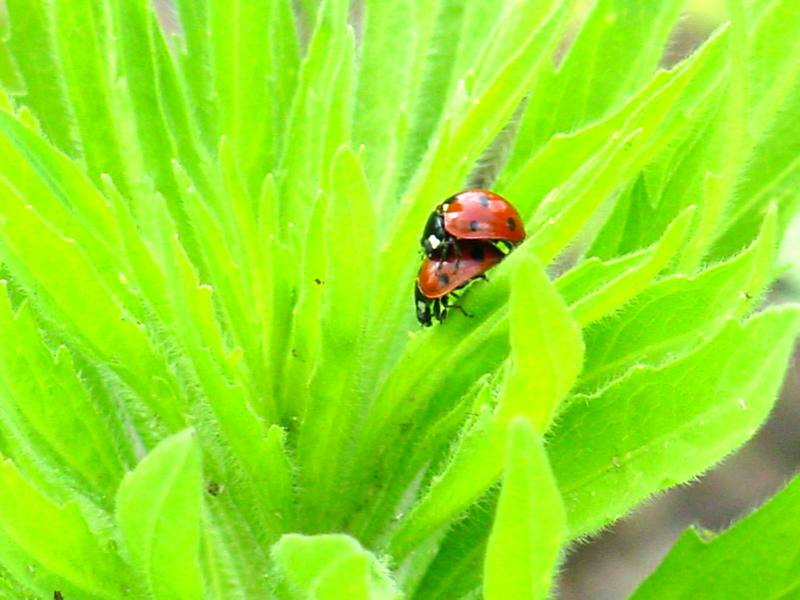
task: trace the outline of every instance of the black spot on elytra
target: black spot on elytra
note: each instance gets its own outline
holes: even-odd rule
[[[516,228],[516,222],[514,218],[510,217],[507,220],[507,225],[509,230],[514,231]]]
[[[484,250],[482,245],[476,245],[471,248],[470,253],[472,258],[477,261],[482,262],[484,259],[485,253],[484,255]]]
[[[469,223],[469,229],[474,232],[478,230],[480,226],[477,220],[471,220]]]
[[[490,203],[489,199],[486,195],[480,194],[478,198],[478,200],[482,207],[486,208],[488,207]]]
[[[447,274],[443,273],[439,273],[438,275],[438,279],[440,283],[440,284],[445,285],[449,284],[450,280],[449,276]]]

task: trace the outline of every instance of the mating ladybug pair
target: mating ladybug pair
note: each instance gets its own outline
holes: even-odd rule
[[[431,326],[433,317],[441,322],[445,317],[448,308],[457,308],[463,311],[459,305],[449,303],[450,297],[457,297],[454,292],[476,278],[485,278],[485,272],[502,260],[511,249],[525,238],[524,226],[517,210],[506,200],[497,194],[486,190],[474,189],[456,194],[437,206],[428,219],[420,242],[426,256],[420,268],[415,287],[415,301],[418,321],[425,326]]]

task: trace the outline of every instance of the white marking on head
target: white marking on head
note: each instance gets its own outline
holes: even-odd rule
[[[421,301],[418,301],[417,304],[417,309],[420,313],[421,312],[425,310],[427,306],[425,302]]]
[[[435,236],[437,235],[431,234],[428,238],[428,244],[433,250],[437,249],[441,242],[438,237]]]

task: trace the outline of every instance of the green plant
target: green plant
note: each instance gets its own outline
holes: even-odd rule
[[[682,8],[681,0],[599,0],[584,20],[569,1],[365,0],[361,18],[342,0],[306,1],[298,14],[283,0],[176,0],[177,26],[162,26],[147,0],[6,0],[0,71],[5,93],[0,100],[0,255],[4,290],[0,298],[0,596],[12,598],[225,598],[390,598],[547,597],[563,548],[611,523],[660,490],[693,479],[745,442],[765,419],[776,396],[800,322],[797,306],[758,308],[776,276],[776,247],[797,206],[800,96],[799,15],[792,0],[729,1],[731,19],[675,68],[656,69]],[[513,201],[527,220],[528,240],[463,297],[472,319],[454,314],[443,325],[419,331],[411,300],[420,231],[431,206],[478,177]],[[713,582],[721,559],[745,546],[762,548],[740,564],[745,582],[779,554],[797,555],[796,481],[778,499],[695,556],[698,541],[683,540],[637,598],[697,597],[689,583]],[[774,564],[774,587],[798,586],[800,569]]]

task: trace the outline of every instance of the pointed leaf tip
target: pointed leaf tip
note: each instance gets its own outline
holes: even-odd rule
[[[581,329],[572,317],[564,301],[535,258],[527,256],[521,258],[513,275],[510,308],[510,337],[512,365],[497,417],[502,421],[509,421],[514,415],[526,415],[540,432],[546,432],[556,407],[572,387],[582,367],[584,348]]]
[[[143,575],[153,597],[158,600],[196,599],[204,597],[204,585],[199,561],[200,539],[200,512],[202,483],[200,447],[194,431],[187,429],[163,440],[122,481],[117,496],[117,518],[131,561]]]

